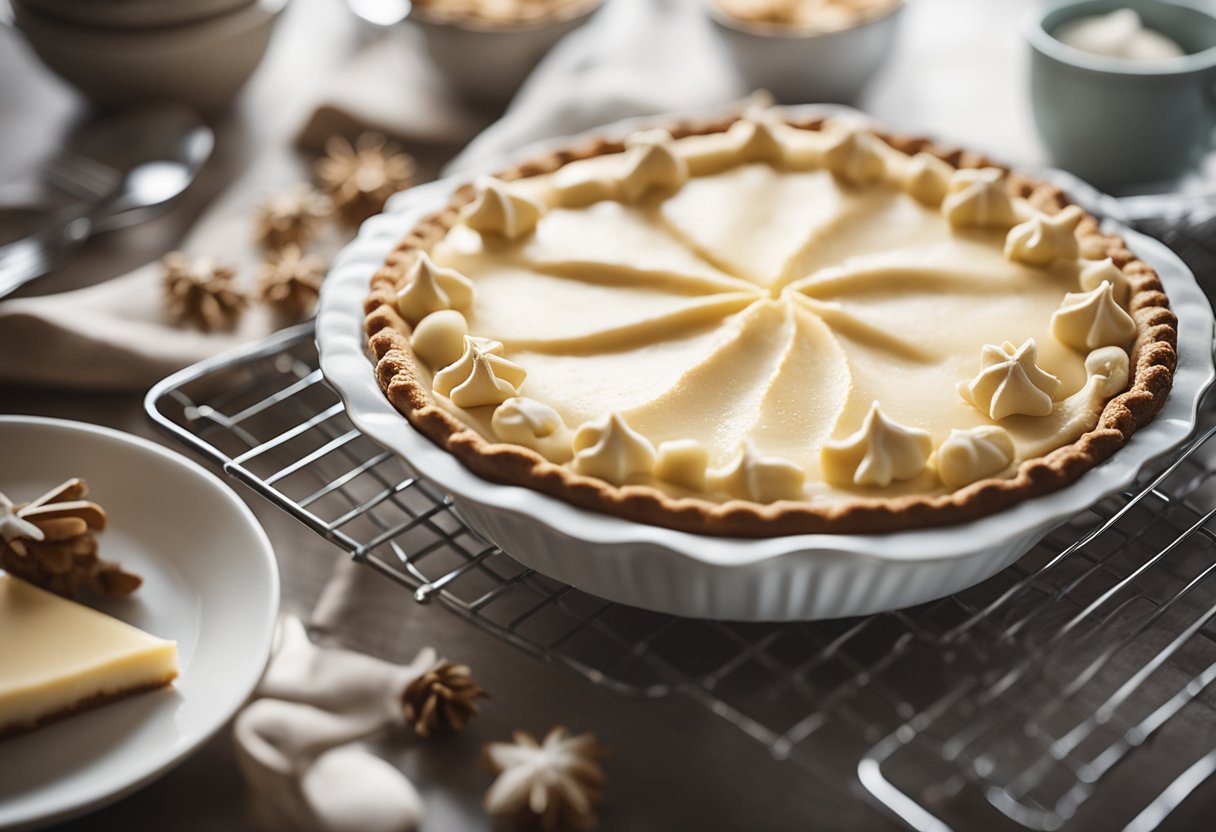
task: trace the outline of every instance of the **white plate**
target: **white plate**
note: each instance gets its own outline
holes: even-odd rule
[[[245,701],[259,679],[269,655],[279,600],[278,572],[271,544],[249,508],[219,479],[191,461],[147,440],[101,427],[61,420],[0,416],[0,445],[3,449],[0,490],[15,500],[31,498],[69,477],[80,476],[89,484],[90,494],[108,513],[110,523],[100,537],[102,557],[118,560],[145,578],[134,597],[97,604],[105,611],[158,636],[177,641],[181,673],[173,687],[132,697],[0,742],[0,829],[40,824],[85,812],[129,793],[167,771],[215,733]]]
[[[388,402],[376,383],[363,338],[363,304],[370,277],[391,249],[421,216],[439,209],[464,177],[432,183],[396,196],[385,213],[366,222],[357,239],[340,254],[323,288],[317,326],[322,370],[344,400],[351,420],[371,437],[403,458],[414,470],[449,494],[469,524],[527,566],[601,597],[680,615],[741,620],[803,620],[859,615],[917,604],[956,592],[989,577],[1021,556],[1052,528],[1105,497],[1128,487],[1147,462],[1178,447],[1194,431],[1199,400],[1213,379],[1213,316],[1210,304],[1185,265],[1165,245],[1113,223],[1108,228],[1124,236],[1132,250],[1158,270],[1179,320],[1180,360],[1171,394],[1159,416],[1109,460],[1068,487],[968,524],[882,535],[801,535],[754,540],[694,535],[590,512],[532,490],[482,480],[411,427]],[[1098,195],[1070,176],[1052,173],[1082,204],[1092,204]],[[647,122],[633,119],[602,130],[607,135],[625,134]],[[822,108],[790,108],[807,115]]]

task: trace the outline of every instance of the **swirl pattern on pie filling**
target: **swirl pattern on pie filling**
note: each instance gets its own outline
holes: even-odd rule
[[[1107,400],[1125,387],[1135,325],[1128,313],[1127,281],[1107,262],[1084,259],[1075,235],[1081,212],[1042,213],[1011,191],[1000,169],[959,170],[926,153],[904,154],[857,126],[829,124],[821,130],[802,130],[755,111],[723,132],[676,138],[651,130],[626,141],[624,151],[580,159],[549,173],[508,182],[482,180],[464,221],[455,222],[400,287],[401,313],[427,341],[419,371],[435,402],[490,441],[523,445],[577,474],[718,502],[800,500],[829,504],[864,497],[945,494],[981,478],[1012,475],[1021,461],[1042,456],[1093,429]]]

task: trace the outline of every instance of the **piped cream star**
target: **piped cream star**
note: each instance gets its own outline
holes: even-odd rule
[[[20,537],[40,541],[44,540],[44,534],[35,524],[21,517],[12,501],[4,494],[0,492],[0,536],[6,543]]]
[[[1045,267],[1057,260],[1075,260],[1080,252],[1076,229],[1084,217],[1084,212],[1078,206],[1069,206],[1055,215],[1037,213],[1028,220],[1012,228],[1007,235],[1004,250],[1005,258],[1035,267]]]
[[[981,371],[969,382],[961,382],[958,388],[960,396],[995,421],[1013,415],[1046,416],[1052,412],[1054,395],[1060,384],[1059,379],[1038,367],[1036,342],[1030,337],[1018,348],[1008,341],[1001,345],[985,345],[981,351]]]
[[[499,775],[484,796],[484,806],[491,814],[532,816],[545,831],[552,832],[560,828],[592,829],[597,821],[592,807],[601,800],[606,779],[597,759],[606,753],[590,733],[572,737],[566,727],[556,726],[539,743],[526,732],[516,731],[511,743],[489,743],[483,751],[483,760]]]

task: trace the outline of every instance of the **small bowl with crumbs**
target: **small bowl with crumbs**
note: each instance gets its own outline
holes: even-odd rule
[[[744,82],[752,89],[767,89],[780,103],[853,102],[892,52],[904,0],[707,0],[709,13]]]
[[[557,42],[587,21],[603,0],[413,0],[408,20],[422,32],[430,56],[456,92],[472,103],[496,107],[504,106],[534,67]]]

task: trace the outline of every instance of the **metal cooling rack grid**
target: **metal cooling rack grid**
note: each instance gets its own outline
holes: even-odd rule
[[[256,346],[191,368],[162,382],[148,395],[147,408],[154,421],[362,562],[412,590],[417,601],[433,600],[533,655],[564,665],[614,692],[646,696],[686,694],[728,719],[782,758],[797,760],[830,783],[868,794],[917,829],[981,828],[1151,828],[1216,770],[1216,695],[1216,625],[1216,536],[1210,527],[1216,504],[1216,443],[1206,431],[1154,483],[1106,501],[1054,531],[1019,563],[973,589],[917,608],[866,618],[808,624],[737,624],[679,619],[606,602],[529,571],[467,529],[446,497],[410,475],[401,461],[357,432],[321,376],[308,324]]]

